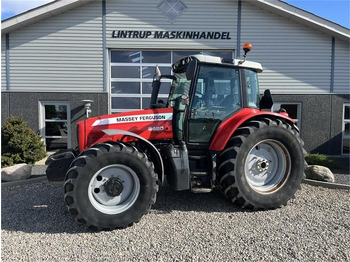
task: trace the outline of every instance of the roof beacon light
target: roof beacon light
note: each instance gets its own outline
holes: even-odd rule
[[[249,43],[245,43],[243,46],[244,53],[243,57],[244,59],[238,62],[241,64],[245,62],[247,53],[252,50],[252,45]]]

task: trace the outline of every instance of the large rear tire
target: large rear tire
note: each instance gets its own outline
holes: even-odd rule
[[[68,170],[64,187],[65,193],[65,201],[69,211],[75,218],[79,222],[85,224],[90,228],[97,230],[112,230],[116,228],[125,228],[140,220],[143,215],[149,212],[150,208],[156,202],[156,194],[158,190],[157,180],[157,176],[154,171],[154,167],[145,154],[138,151],[135,147],[121,143],[111,142],[98,144],[84,151],[73,161],[70,169]]]
[[[286,204],[289,199],[293,198],[295,193],[300,187],[301,182],[304,177],[305,158],[306,152],[303,148],[303,142],[300,138],[296,129],[289,124],[285,123],[278,119],[271,119],[265,118],[256,120],[250,121],[238,129],[228,143],[226,147],[218,156],[218,184],[225,196],[240,206],[255,209],[266,209],[277,208]]]

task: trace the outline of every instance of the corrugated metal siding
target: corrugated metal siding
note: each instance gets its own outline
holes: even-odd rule
[[[304,26],[251,5],[243,2],[242,7],[242,27],[241,42],[252,42],[253,50],[248,55],[248,59],[258,61],[262,63],[265,71],[260,75],[260,82],[261,90],[269,88],[273,94],[322,94],[330,91],[331,59],[331,37]]]
[[[6,39],[5,34],[1,39],[1,90],[6,90],[7,86],[6,77]]]
[[[34,92],[38,91],[55,92],[59,91],[72,92],[99,92],[103,91],[103,70],[102,47],[102,6],[101,1],[96,1],[88,5],[78,8],[21,29],[10,34],[10,65],[11,91],[29,91]]]
[[[349,43],[343,42],[344,41],[335,40],[335,50],[334,73],[334,93],[345,94],[349,94],[350,90],[350,60]]]
[[[107,2],[107,45],[109,48],[164,49],[229,49],[231,50],[236,48],[237,12],[237,1],[227,0],[214,1],[210,0],[201,1],[187,0],[182,1],[186,4],[187,8],[173,23],[169,22],[165,16],[156,8],[161,0],[150,0],[146,1],[136,0],[127,0],[113,1],[111,0]],[[209,40],[169,39],[156,39],[152,38],[144,39],[138,39],[132,38],[126,39],[112,38],[112,30],[128,30],[165,31],[203,31],[207,32],[211,31],[230,32],[231,39],[227,40]]]

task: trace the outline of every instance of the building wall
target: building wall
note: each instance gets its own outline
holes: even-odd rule
[[[6,76],[6,36],[4,35],[2,35],[1,40],[1,90],[6,90],[6,85],[7,81]]]
[[[102,22],[102,8],[101,1],[94,1],[93,3],[50,18],[10,33],[10,76],[11,82],[10,87],[10,91],[31,92],[99,92],[103,91],[102,81],[103,77]]]
[[[350,90],[350,53],[349,49],[350,43],[342,41],[335,39],[335,46],[334,69],[334,93],[341,94],[349,94]]]
[[[341,155],[342,131],[342,124],[343,104],[349,102],[350,98],[350,95],[329,94],[319,95],[273,95],[273,100],[276,102],[289,102],[300,103],[302,110],[300,122],[301,136],[305,143],[304,147],[308,152],[317,153],[321,153],[329,155]]]
[[[307,27],[259,8],[250,3],[242,2],[242,9],[241,45],[246,42],[251,42],[253,46],[252,52],[248,54],[248,59],[262,63],[264,70],[260,77],[260,85],[262,90],[269,89],[275,94],[324,94],[330,92],[332,36],[331,37]]]
[[[236,48],[237,22],[237,11],[238,1],[226,0],[220,0],[216,1],[206,0],[202,1],[188,0],[183,1],[187,7],[181,15],[175,20],[171,24],[157,8],[161,1],[157,0],[150,0],[146,1],[138,0],[120,0],[114,1],[106,1],[107,6],[107,17],[106,15],[107,27],[106,33],[107,39],[107,46],[110,48],[132,48],[145,49],[149,48],[154,49],[228,49],[232,50]],[[155,39],[151,37],[145,39],[129,38],[123,39],[111,38],[113,30],[162,31],[206,31],[204,32],[217,31],[230,32],[230,39],[218,41],[205,39]]]

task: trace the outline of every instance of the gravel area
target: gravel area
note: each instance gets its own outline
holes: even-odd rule
[[[342,184],[350,185],[350,174],[349,170],[343,169],[345,170],[332,170],[333,173],[335,178],[335,183]]]
[[[195,194],[188,192],[174,192],[168,187],[162,187],[157,197],[157,202],[152,208],[151,212],[143,217],[140,222],[127,229],[104,232],[93,232],[78,224],[68,212],[63,201],[63,182],[50,183],[46,181],[23,186],[2,188],[2,224],[1,237],[2,251],[1,255],[2,261],[330,261],[350,261],[350,212],[349,191],[322,188],[303,184],[295,199],[289,202],[288,206],[275,210],[254,212],[241,209],[230,203],[216,192],[205,194]]]

